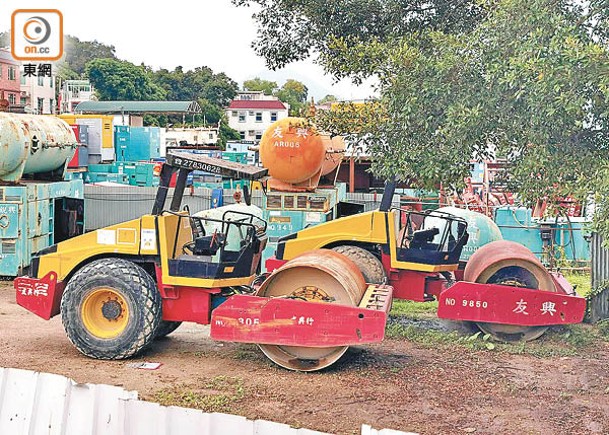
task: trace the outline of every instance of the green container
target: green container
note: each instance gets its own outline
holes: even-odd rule
[[[448,213],[454,216],[462,218],[467,222],[469,238],[467,243],[463,249],[460,257],[460,261],[467,261],[480,247],[493,241],[499,240],[503,239],[500,229],[492,220],[483,214],[474,211],[452,207],[442,207],[436,211]],[[442,226],[442,219],[438,219],[438,226]],[[438,239],[442,234],[442,227],[439,232]],[[428,225],[427,220],[425,225],[430,227],[435,225]],[[456,232],[456,228],[452,229]]]

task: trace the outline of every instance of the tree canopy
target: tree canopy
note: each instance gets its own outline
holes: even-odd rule
[[[302,116],[305,112],[308,92],[308,88],[302,83],[293,79],[289,79],[279,88],[276,82],[262,79],[256,76],[256,78],[244,81],[243,88],[249,91],[261,91],[266,95],[272,95],[276,97],[281,101],[288,104],[290,108],[289,111],[290,116]]]
[[[244,81],[243,86],[244,90],[249,91],[262,91],[266,95],[274,95],[278,88],[277,82],[262,79],[256,76],[256,78]]]
[[[137,66],[127,61],[111,59],[95,59],[87,63],[85,71],[87,76],[95,88],[100,100],[134,100],[138,101],[149,100],[161,100],[165,98],[166,92],[159,86],[152,82],[150,70],[143,66]]]
[[[257,52],[265,56],[270,66],[277,66],[309,55],[315,50],[321,65],[337,78],[349,77],[357,82],[369,77],[378,78],[379,102],[366,108],[320,115],[317,123],[336,134],[350,132],[367,145],[374,158],[372,170],[381,177],[395,177],[423,187],[446,186],[458,187],[469,173],[469,161],[494,155],[509,160],[508,181],[524,201],[573,193],[609,190],[608,172],[609,67],[608,34],[609,4],[607,0],[578,1],[556,0],[417,1],[345,0],[328,3],[311,0],[299,1],[234,1],[241,5],[257,3],[262,9],[255,17],[259,25],[258,38],[255,42]],[[364,19],[355,5],[371,14],[371,20]],[[292,17],[281,25],[276,22],[281,15]]]

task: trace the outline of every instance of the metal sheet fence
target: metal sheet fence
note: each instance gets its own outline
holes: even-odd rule
[[[603,248],[603,237],[596,233],[593,233],[590,245],[591,253],[591,270],[592,288],[597,289],[606,288],[592,296],[589,303],[590,319],[591,322],[596,322],[599,320],[609,318],[609,250]]]
[[[220,435],[229,434],[252,435],[324,435],[320,432],[301,428],[293,428],[285,424],[262,420],[250,420],[241,416],[218,413],[205,413],[199,410],[172,406],[168,407],[155,403],[138,400],[137,392],[110,385],[79,384],[68,378],[54,374],[0,367],[0,434],[21,435],[31,434],[64,435],[80,435],[84,434],[111,435],[173,435]],[[409,435],[405,433],[386,429],[376,430],[365,424],[359,432],[364,435]]]
[[[137,218],[152,211],[157,188],[128,186],[114,187],[85,185],[85,207],[86,211],[85,224],[85,229],[89,231]],[[197,188],[186,191],[183,198],[182,206],[187,205],[192,212],[209,209],[212,202],[212,190],[207,188]],[[382,195],[371,193],[353,193],[347,195],[347,201],[360,203],[364,205],[365,211],[373,210],[379,207]],[[263,192],[255,190],[252,194],[252,204],[262,207],[263,203]],[[223,204],[230,204],[234,202],[233,198],[234,190],[223,190]],[[393,197],[392,205],[399,206],[399,194]],[[167,208],[172,198],[172,190],[170,189],[167,200]]]

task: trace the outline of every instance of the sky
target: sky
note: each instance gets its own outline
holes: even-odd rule
[[[242,86],[244,80],[257,77],[278,82],[279,87],[289,78],[301,81],[309,88],[309,96],[317,101],[329,93],[343,100],[370,98],[374,91],[370,85],[356,86],[345,80],[337,83],[311,60],[292,64],[281,70],[274,72],[267,69],[262,58],[257,56],[250,46],[256,35],[256,25],[251,16],[253,12],[252,8],[234,7],[229,0],[178,0],[162,1],[106,0],[99,2],[60,0],[3,0],[0,4],[0,31],[9,30],[11,23],[11,15],[15,9],[57,9],[62,12],[64,20],[64,33],[77,37],[82,40],[96,40],[116,47],[116,57],[138,64],[143,63],[155,69],[164,68],[171,70],[177,66],[191,69],[200,66],[207,66],[217,73],[223,72]]]

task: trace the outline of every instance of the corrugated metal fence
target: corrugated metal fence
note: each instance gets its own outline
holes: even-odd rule
[[[154,403],[137,400],[137,392],[108,385],[80,384],[60,375],[0,367],[0,434],[13,435],[88,435],[172,435],[196,435],[322,435],[322,433],[305,429],[296,429],[284,424],[261,420],[252,421],[240,416],[217,413],[204,413],[200,410],[175,407],[167,407]],[[364,435],[407,435],[402,432],[384,429],[376,430],[365,424],[360,433]]]
[[[85,185],[85,207],[86,211],[85,226],[87,231],[93,230],[137,218],[151,212],[157,189],[152,187],[148,188],[124,186],[116,187]],[[183,198],[182,206],[187,205],[192,212],[196,212],[210,208],[212,199],[212,190],[205,188],[197,188],[186,191]],[[347,194],[347,201],[362,203],[367,211],[379,208],[382,194],[366,193]],[[252,197],[252,205],[263,206],[263,193],[259,191],[254,191]],[[233,190],[223,190],[223,204],[233,203]],[[399,196],[395,194],[392,205],[399,206]],[[169,204],[172,198],[170,189],[166,204]]]
[[[591,255],[591,271],[592,289],[600,289],[605,286],[605,289],[591,297],[589,304],[590,322],[596,322],[599,320],[609,318],[609,251],[602,246],[603,242],[603,237],[596,233],[593,233],[590,245]]]

